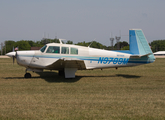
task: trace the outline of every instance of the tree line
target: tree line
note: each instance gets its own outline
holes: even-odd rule
[[[155,40],[151,42],[150,45],[153,52],[161,51],[165,51],[165,40]]]
[[[3,54],[13,51],[13,47],[14,48],[18,47],[19,50],[30,50],[32,46],[33,47],[41,47],[48,43],[60,43],[59,40],[60,39],[49,39],[43,38],[43,39],[39,41],[25,40],[16,41],[10,40],[5,41],[5,43],[2,50],[4,52],[1,54],[5,55]],[[89,42],[88,42],[82,41],[84,42],[79,42],[74,45],[86,46],[90,46],[91,48],[95,48],[109,50],[116,50],[118,49],[117,47],[117,43],[113,46],[107,46],[95,41]],[[160,51],[165,51],[165,40],[155,40],[152,42],[148,44],[150,45],[153,52]],[[121,42],[119,42],[119,48],[121,50],[129,50],[129,44],[125,41]],[[65,44],[74,44],[73,41],[68,40]]]
[[[59,39],[48,39],[44,38],[40,41],[24,40],[17,41],[9,40],[5,41],[5,43],[2,50],[3,52],[3,56],[6,53],[13,51],[13,47],[14,48],[18,47],[19,50],[30,50],[32,46],[33,47],[41,47],[48,43],[60,43]],[[103,45],[100,43],[95,41],[89,42],[88,42],[82,41],[84,42],[79,42],[74,45],[87,46],[85,47],[90,46],[91,48],[95,48],[109,50],[117,50],[117,42],[112,48],[111,46],[107,46]],[[120,48],[125,49],[129,49],[129,44],[127,42],[123,41],[124,42],[120,42]],[[74,44],[73,41],[68,40],[65,44]]]

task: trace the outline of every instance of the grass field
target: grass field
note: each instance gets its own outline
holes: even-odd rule
[[[41,74],[32,73],[33,78],[29,79],[24,79],[25,68],[18,66],[15,62],[14,66],[12,63],[12,59],[0,59],[0,119],[6,119],[8,120],[13,119],[17,120],[18,119],[22,120],[31,119],[58,120],[56,119],[69,120],[79,120],[83,119],[95,120],[99,119],[110,120],[112,119],[117,120],[127,120],[131,119],[136,120],[152,120],[152,119],[156,120],[165,119],[165,59],[156,59],[155,63],[140,66],[115,69],[116,68],[102,70],[78,71],[76,73],[76,79],[64,79],[64,77],[58,76],[56,71],[51,72],[47,71]]]

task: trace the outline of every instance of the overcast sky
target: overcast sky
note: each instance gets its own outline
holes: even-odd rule
[[[165,0],[0,0],[0,42],[7,40],[12,40],[16,41],[21,40],[40,40],[44,37],[54,39],[55,37],[73,41],[75,43],[84,41],[89,42],[94,40],[108,46],[110,45],[109,37],[110,37],[112,32],[113,37],[120,35],[118,31],[121,31],[121,41],[128,41],[128,37],[129,29],[136,28],[142,29],[149,43],[151,41],[161,39],[165,39]]]

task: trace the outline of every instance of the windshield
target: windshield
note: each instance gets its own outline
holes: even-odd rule
[[[47,46],[46,45],[44,46],[39,50],[42,52],[44,52]]]

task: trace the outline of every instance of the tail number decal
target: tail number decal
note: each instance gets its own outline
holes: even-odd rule
[[[120,64],[118,65],[123,64],[127,64],[129,59],[127,58],[120,58],[106,57],[100,57],[98,61],[98,65],[99,63],[102,64],[110,64],[112,62],[114,64]]]

